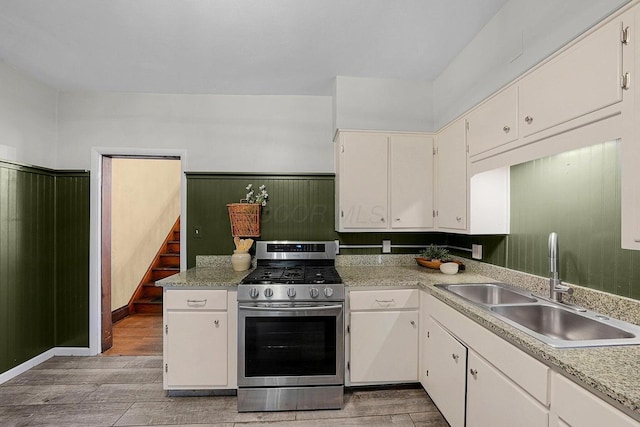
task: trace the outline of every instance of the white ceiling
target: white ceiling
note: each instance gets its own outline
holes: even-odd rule
[[[433,80],[508,0],[0,0],[0,59],[61,90],[129,91],[171,93],[330,95],[334,76],[339,76]]]

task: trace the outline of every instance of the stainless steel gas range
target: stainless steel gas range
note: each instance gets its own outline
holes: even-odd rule
[[[257,241],[256,249],[257,267],[238,286],[238,411],[261,411],[335,409],[343,407],[344,378],[344,284],[335,269],[335,242],[324,242]]]

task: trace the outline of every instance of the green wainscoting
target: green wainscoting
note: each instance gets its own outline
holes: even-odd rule
[[[90,184],[89,173],[65,173],[59,172],[56,177],[56,282],[55,305],[56,346],[89,347],[89,276]]]
[[[88,274],[89,184],[88,173],[82,173],[71,176],[51,170],[32,167],[0,161],[0,372],[4,372],[57,345],[64,345],[67,337],[74,336],[70,342],[78,346],[88,346]],[[68,229],[71,233],[65,242],[58,241],[60,225],[71,221],[75,222]],[[72,323],[65,324],[65,319],[72,319]],[[59,198],[60,192],[64,192],[67,196]]]
[[[547,241],[549,233],[553,231],[558,232],[560,251],[560,276],[565,281],[623,296],[640,299],[640,251],[621,250],[621,176],[619,162],[619,142],[607,142],[511,167],[511,234],[508,239],[507,267],[547,277],[549,268]]]
[[[295,175],[195,173],[187,173],[187,267],[195,266],[195,255],[228,255],[233,252],[234,246],[226,204],[238,202],[246,196],[245,188],[250,182],[256,187],[265,184],[269,195],[268,205],[262,210],[261,235],[260,239],[265,240],[289,239],[294,240],[333,240],[336,235],[334,231],[334,176],[329,174]],[[200,230],[199,236],[194,233],[197,226]]]

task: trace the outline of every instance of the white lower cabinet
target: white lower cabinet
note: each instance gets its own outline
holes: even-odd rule
[[[349,319],[348,333],[349,352],[347,368],[347,376],[349,384],[380,384],[418,381],[418,358],[419,294],[417,289],[403,289],[405,290],[349,291],[350,314]]]
[[[548,426],[549,411],[521,388],[506,377],[502,373],[471,350],[469,350],[468,359],[467,393],[467,402],[466,427],[504,426],[537,427]]]
[[[465,404],[467,361],[467,348],[444,329],[431,317],[427,317],[424,325],[426,340],[424,359],[428,368],[424,374],[423,385],[436,405],[451,427],[465,427]]]
[[[425,291],[421,291],[420,299],[422,320],[426,326],[421,337],[421,382],[451,426],[482,427],[497,426],[554,427],[639,427],[640,423],[605,401],[522,351]],[[452,363],[463,350],[467,350],[466,367],[466,388],[460,385],[462,362]]]
[[[551,380],[551,403],[552,413],[550,427],[562,427],[566,426],[579,427],[600,427],[604,426],[627,427],[638,427],[640,423],[631,418],[619,410],[558,373],[553,373]]]
[[[548,376],[549,368],[526,354],[439,300],[425,292],[421,297],[422,304],[421,309],[432,319],[426,321],[428,334],[421,335],[425,340],[423,351],[424,374],[422,384],[451,426],[483,427],[490,426],[526,426],[547,427],[549,418],[548,397]],[[463,362],[463,354],[466,350],[466,358]]]
[[[225,290],[170,290],[164,290],[164,341],[163,350],[164,366],[163,384],[165,390],[198,389],[223,389],[236,388],[236,293]]]

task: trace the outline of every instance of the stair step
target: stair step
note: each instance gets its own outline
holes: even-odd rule
[[[134,301],[135,309],[135,313],[162,313],[163,306],[162,297],[158,298],[145,298]]]
[[[154,280],[158,280],[171,276],[175,274],[180,273],[180,268],[172,267],[160,267],[158,268],[153,268],[152,270],[153,278]]]
[[[180,230],[177,230],[173,232],[173,240],[175,240],[179,241],[180,239]]]
[[[155,282],[149,282],[151,283],[146,283],[143,285],[141,298],[153,298],[162,297],[162,288],[160,287],[155,286]]]
[[[169,253],[180,253],[180,242],[178,241],[171,241],[167,242],[167,247],[166,252]]]
[[[180,266],[180,254],[178,253],[164,253],[160,255],[160,262],[163,267],[170,267],[179,268]]]

